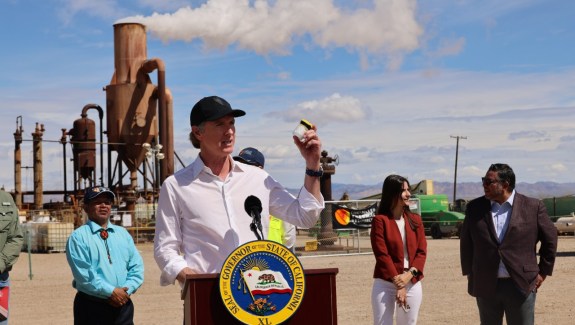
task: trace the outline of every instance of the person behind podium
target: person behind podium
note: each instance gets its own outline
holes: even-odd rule
[[[144,264],[131,236],[124,227],[112,225],[109,220],[115,195],[107,187],[97,186],[85,189],[83,210],[88,214],[88,222],[74,231],[68,239],[66,247],[66,256],[73,275],[73,287],[78,290],[74,300],[73,311],[75,325],[91,325],[102,324],[133,325],[134,306],[130,297],[142,284],[144,280]]]
[[[190,139],[194,147],[200,149],[198,156],[192,164],[168,177],[162,184],[158,203],[154,245],[154,257],[161,271],[160,284],[167,285],[175,283],[176,278],[182,286],[187,275],[195,274],[218,273],[229,254],[240,245],[258,238],[249,228],[253,218],[245,211],[244,204],[249,195],[257,197],[262,203],[261,216],[273,215],[297,226],[308,228],[315,225],[324,206],[324,201],[320,191],[320,164],[321,142],[314,127],[305,133],[302,141],[295,136],[293,140],[305,161],[304,184],[296,198],[263,169],[235,162],[231,157],[236,139],[236,118],[246,114],[243,110],[233,109],[227,101],[217,96],[203,97],[193,106],[190,116],[191,131]],[[263,239],[267,238],[268,218],[262,218]]]
[[[290,251],[295,252],[296,232],[296,227],[289,223],[270,215],[269,220],[268,240],[280,243],[287,247]],[[258,167],[263,169],[265,164],[265,156],[258,150],[252,147],[248,147],[241,150],[238,155],[233,157],[234,160],[250,165]]]
[[[393,319],[395,314],[397,325],[410,324],[416,324],[420,305],[422,300],[422,287],[421,282],[426,258],[427,246],[423,224],[420,216],[409,211],[410,192],[408,179],[398,175],[389,175],[384,181],[377,215],[373,218],[370,236],[371,244],[376,261],[371,299],[373,312],[374,324],[394,324]]]

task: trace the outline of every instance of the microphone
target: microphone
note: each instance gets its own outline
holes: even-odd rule
[[[244,204],[244,208],[247,213],[253,218],[252,225],[252,230],[256,235],[257,238],[260,239],[263,237],[263,233],[262,229],[261,220],[262,204],[260,199],[255,196],[251,195],[246,198]],[[262,235],[260,236],[254,226],[258,226],[257,227]]]

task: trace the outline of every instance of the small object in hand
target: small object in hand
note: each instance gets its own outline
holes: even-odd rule
[[[401,306],[405,312],[408,312],[410,310],[410,306],[407,304],[401,304]]]
[[[304,136],[305,132],[313,128],[313,124],[308,121],[304,119],[302,119],[293,132],[293,135],[299,138],[299,139],[302,143],[304,140]]]

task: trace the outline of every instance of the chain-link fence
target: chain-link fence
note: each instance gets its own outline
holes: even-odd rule
[[[312,255],[349,254],[367,252],[371,251],[370,234],[371,219],[375,214],[378,200],[348,200],[344,201],[325,201],[325,208],[321,213],[318,223],[314,227],[307,229],[297,229],[297,237],[295,249],[297,254],[304,255]]]
[[[316,225],[308,229],[296,229],[295,252],[301,255],[359,253],[372,251],[369,237],[371,220],[375,212],[378,200],[348,200],[346,201],[326,201],[326,207],[322,212]],[[67,239],[74,229],[74,218],[69,212],[62,212],[62,217],[44,216],[40,215],[34,220],[22,224],[25,237],[24,251],[39,252],[64,252]],[[113,209],[111,217],[111,222],[117,225],[124,226],[132,236],[136,244],[153,242],[155,229],[155,205],[144,202],[137,202],[134,211],[120,211]],[[82,216],[77,216],[76,225],[82,225],[86,219],[86,215],[82,212]]]
[[[32,222],[34,221],[21,224],[24,240],[22,250],[37,253],[54,253],[65,252],[67,239],[74,229],[73,223],[57,222]]]

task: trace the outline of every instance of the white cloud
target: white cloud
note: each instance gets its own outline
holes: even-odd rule
[[[154,36],[166,42],[178,40],[183,41],[192,41],[200,38],[207,49],[224,49],[233,45],[265,56],[271,54],[288,55],[295,44],[300,43],[309,45],[309,40],[324,49],[343,47],[360,54],[362,65],[368,65],[368,56],[381,56],[389,58],[388,65],[396,68],[402,62],[402,55],[419,48],[419,37],[424,33],[415,16],[416,8],[416,0],[401,0],[395,1],[373,0],[373,8],[344,9],[336,7],[332,0],[301,1],[285,0],[268,1],[264,0],[253,1],[243,0],[210,0],[196,8],[183,7],[173,13],[131,16],[122,19],[117,22],[138,22],[144,24]]]
[[[550,166],[551,170],[555,171],[556,172],[563,172],[567,171],[567,167],[562,163],[555,163]]]
[[[544,132],[535,130],[526,130],[524,131],[514,132],[510,133],[508,137],[509,137],[510,140],[527,139],[532,139],[536,141],[543,141],[546,139],[548,139],[548,135]]]
[[[333,122],[346,123],[352,123],[364,120],[369,116],[369,110],[363,106],[359,100],[350,96],[341,96],[337,92],[328,97],[318,100],[314,100],[303,102],[292,108],[281,112],[270,112],[268,116],[280,117],[287,121],[291,121],[304,118],[323,127]]]

